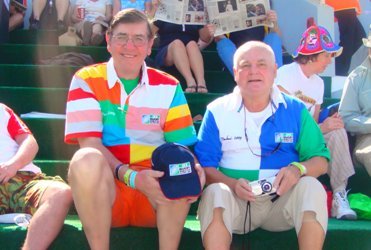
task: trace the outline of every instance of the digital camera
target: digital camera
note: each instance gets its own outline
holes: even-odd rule
[[[257,196],[264,196],[268,195],[273,194],[277,191],[276,190],[273,186],[274,180],[275,180],[275,176],[255,181],[249,183],[252,189],[252,192]]]

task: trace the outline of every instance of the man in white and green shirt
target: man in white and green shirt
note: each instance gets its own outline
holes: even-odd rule
[[[321,132],[318,126],[302,103],[282,93],[273,84],[277,67],[274,60],[274,53],[270,47],[260,42],[247,42],[237,50],[234,59],[234,73],[237,86],[233,93],[220,98],[209,104],[201,126],[195,151],[199,161],[205,170],[208,187],[204,190],[199,209],[199,215],[204,246],[208,249],[229,249],[233,233],[246,233],[260,227],[270,231],[280,231],[296,228],[300,249],[322,249],[327,225],[326,194],[321,184],[316,178],[326,172],[330,155]],[[253,193],[249,182],[276,176],[273,184],[278,198],[273,199],[270,195],[258,196]],[[251,218],[246,212],[249,207]]]

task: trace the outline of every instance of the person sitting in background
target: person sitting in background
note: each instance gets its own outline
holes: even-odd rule
[[[256,40],[265,42],[267,44],[274,50],[276,61],[279,67],[283,64],[282,60],[282,44],[281,40],[279,36],[280,32],[277,21],[277,15],[275,11],[271,10],[266,12],[267,18],[267,22],[272,24],[274,26],[268,29],[268,33],[265,26],[259,26],[252,28],[234,32],[230,33],[229,39],[223,35],[215,37],[216,46],[218,54],[220,58],[223,62],[226,67],[230,72],[233,76],[233,56],[237,48],[241,45],[248,41]]]
[[[357,15],[361,14],[361,8],[358,0],[325,0],[325,3],[330,6],[334,9],[334,15],[338,23],[339,29],[340,42],[339,45],[343,47],[343,51],[341,55],[335,59],[335,67],[336,75],[347,76],[350,66],[353,54],[363,45],[361,39],[366,36],[365,31],[357,16]]]
[[[64,22],[69,6],[69,0],[32,0],[32,17],[30,23],[30,29],[40,29],[40,19],[43,12],[47,11],[52,12],[55,4],[55,8],[57,13],[57,29],[58,29],[60,33],[66,30],[66,26]]]
[[[151,52],[154,38],[149,21],[143,12],[133,9],[120,10],[114,17],[106,34],[107,48],[112,57],[108,62],[88,66],[76,72],[71,82],[67,103],[65,141],[69,143],[78,143],[80,147],[71,160],[68,175],[76,207],[91,249],[109,250],[110,227],[136,226],[141,227],[158,227],[159,249],[177,249],[179,244],[185,220],[190,208],[190,203],[196,201],[195,197],[173,200],[167,198],[160,187],[159,179],[164,176],[164,172],[151,169],[151,158],[155,149],[166,142],[174,142],[188,146],[193,145],[197,140],[188,105],[180,84],[174,77],[147,66],[144,60]],[[196,166],[200,177],[201,183],[205,182],[202,168]]]
[[[368,48],[368,56],[363,63],[350,73],[345,82],[339,108],[339,112],[343,118],[346,130],[356,136],[356,141],[354,151],[354,155],[357,161],[361,163],[366,169],[370,177],[371,175],[371,24],[367,39],[363,38],[363,45]]]
[[[326,29],[320,26],[310,26],[303,34],[299,46],[293,55],[294,62],[279,68],[275,82],[282,91],[286,93],[294,96],[303,101],[313,118],[318,122],[319,115],[324,95],[324,82],[317,74],[322,73],[331,62],[333,57],[339,56],[343,48],[334,44],[331,37]],[[354,168],[349,150],[348,137],[341,117],[337,112],[331,116],[328,117],[319,125],[331,154],[331,160],[329,164],[328,173],[330,180],[331,187],[334,193],[332,204],[331,216],[340,219],[356,219],[356,214],[349,206],[346,189],[348,180],[350,176],[354,175]]]
[[[111,0],[77,0],[74,8],[73,13],[71,18],[73,22],[77,32],[81,37],[84,45],[99,45],[103,42],[104,38],[104,34],[107,27],[112,17],[112,5]]]
[[[38,150],[38,144],[28,128],[10,108],[0,102],[0,146],[1,150],[0,159],[0,214],[13,213],[27,213],[33,216],[28,227],[26,238],[24,244],[23,249],[47,249],[55,238],[56,238],[62,227],[66,216],[72,203],[72,196],[70,188],[59,176],[51,177],[44,175],[39,168],[32,163]]]
[[[328,220],[326,204],[326,191],[316,178],[326,172],[330,155],[319,128],[303,104],[294,98],[280,92],[274,83],[277,68],[273,50],[265,43],[258,41],[250,41],[239,47],[234,56],[234,76],[237,86],[232,93],[216,100],[209,104],[201,125],[195,150],[196,155],[206,174],[206,182],[209,184],[203,192],[198,210],[204,247],[208,249],[229,249],[232,241],[232,233],[245,234],[260,227],[270,231],[282,231],[295,228],[298,238],[300,249],[322,249],[326,233]],[[250,185],[253,181],[275,176],[275,180],[263,190],[270,192],[269,187],[274,187],[277,196],[261,196],[254,192]],[[250,210],[250,217],[246,212]]]
[[[153,29],[155,33],[157,32],[159,36],[159,47],[158,52],[155,58],[155,65],[160,68],[174,66],[185,79],[187,86],[185,90],[186,93],[207,93],[208,91],[205,80],[203,58],[198,45],[199,39],[207,44],[211,42],[213,35],[212,25],[206,25],[203,27],[200,25],[183,25],[175,24],[158,20],[153,23]]]

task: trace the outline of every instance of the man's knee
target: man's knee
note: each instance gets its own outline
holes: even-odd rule
[[[94,148],[82,148],[77,151],[72,158],[70,164],[68,172],[68,178],[69,180],[77,178],[81,178],[89,180],[94,176],[100,175],[100,177],[104,177],[102,172],[110,170],[107,166],[108,164],[103,154],[98,150]]]
[[[54,181],[51,185],[50,184],[44,193],[41,199],[41,205],[46,202],[49,202],[53,204],[58,204],[59,207],[62,207],[68,209],[72,203],[73,201],[71,189],[68,185],[62,182],[58,182]]]
[[[303,192],[308,191],[318,195],[322,197],[326,197],[327,194],[326,194],[325,190],[322,185],[316,178],[309,176],[305,176],[300,179],[297,185],[302,191]]]

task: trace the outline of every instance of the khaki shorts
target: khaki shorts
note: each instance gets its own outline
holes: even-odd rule
[[[64,182],[61,177],[57,176],[53,177],[46,176],[45,174],[36,174],[31,172],[23,171],[18,173],[5,184],[0,184],[0,214],[11,213],[23,213],[34,214],[38,207],[41,198],[45,190],[54,182]]]
[[[256,201],[250,203],[251,219],[251,231],[260,228],[270,231],[284,231],[295,227],[297,233],[301,230],[303,211],[313,211],[316,215],[316,220],[320,223],[325,233],[327,229],[328,218],[326,200],[327,199],[325,190],[318,180],[312,177],[302,177],[296,185],[296,186],[273,202],[271,201],[272,197],[267,196],[258,198]],[[227,185],[220,183],[209,185],[203,192],[198,211],[201,227],[202,238],[212,220],[214,208],[224,208],[223,217],[224,223],[230,234],[234,233],[241,234],[249,232],[249,215],[246,216],[247,202],[240,199],[230,189]]]

